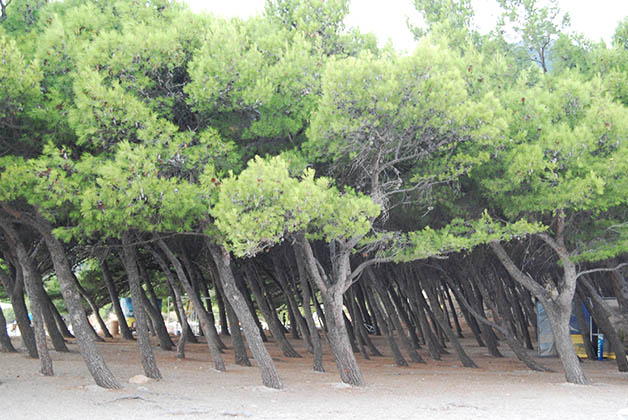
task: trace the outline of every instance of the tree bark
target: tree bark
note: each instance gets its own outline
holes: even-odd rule
[[[217,335],[216,331],[211,329],[209,317],[198,295],[194,290],[191,283],[184,270],[182,265],[176,256],[162,239],[158,239],[157,244],[174,268],[180,282],[183,286],[191,301],[194,309],[198,316],[201,327],[205,334],[210,354],[214,363],[215,369],[219,371],[225,371],[226,369],[217,340]]]
[[[311,309],[311,297],[308,277],[301,245],[297,243],[294,248],[295,257],[296,257],[298,273],[301,285],[302,295],[302,305],[304,310],[305,318],[309,331],[309,335],[312,343],[313,355],[313,370],[317,372],[324,372],[324,369],[322,355],[322,343],[316,325],[315,325]]]
[[[564,271],[564,288],[561,292],[555,291],[556,299],[547,290],[520,271],[499,242],[492,242],[490,246],[495,254],[514,280],[518,282],[532,293],[543,305],[549,319],[557,349],[568,382],[576,384],[586,384],[587,381],[572,343],[569,325],[571,314],[571,304],[575,291],[576,279],[575,267],[566,255],[560,255],[565,250],[563,245],[552,243],[552,245],[557,245],[555,249],[560,256]]]
[[[31,326],[24,298],[23,277],[20,270],[16,269],[15,272],[16,275],[14,280],[0,268],[0,278],[6,291],[9,296],[15,315],[17,324],[20,331],[22,342],[28,353],[30,358],[38,358],[37,349],[34,332]]]
[[[119,296],[115,287],[111,273],[105,260],[99,260],[101,270],[112,304],[115,313],[118,320],[120,332],[125,340],[135,340],[128,325],[120,304]]]
[[[266,300],[260,284],[261,280],[258,276],[253,267],[251,262],[247,261],[244,265],[245,274],[248,284],[251,289],[256,300],[259,308],[263,315],[276,342],[286,357],[300,358],[301,356],[292,346],[288,341],[276,317],[272,312],[274,309],[269,306]]]
[[[263,384],[269,388],[282,389],[283,385],[271,357],[264,346],[262,339],[254,319],[245,301],[236,284],[231,267],[231,259],[229,253],[221,246],[213,244],[207,240],[207,246],[213,258],[217,269],[224,293],[232,307],[236,313],[244,331],[248,345],[260,370]]]
[[[13,345],[7,331],[6,319],[5,318],[2,311],[2,309],[0,306],[0,351],[12,353],[17,351]]]
[[[150,341],[145,311],[143,309],[142,300],[143,292],[141,288],[141,280],[139,270],[137,264],[137,255],[135,247],[132,243],[130,232],[124,232],[121,237],[122,243],[122,249],[121,258],[127,274],[133,303],[138,345],[139,347],[142,366],[147,377],[158,380],[163,378],[157,365]]]
[[[96,384],[102,387],[112,389],[119,389],[120,385],[111,372],[97,349],[90,330],[90,326],[82,305],[80,295],[76,289],[72,270],[65,253],[63,246],[52,233],[52,227],[46,219],[38,215],[26,221],[42,235],[49,251],[65,303],[70,316],[73,329],[82,356]]]
[[[623,344],[613,324],[610,322],[611,312],[600,295],[587,276],[581,276],[578,282],[591,298],[591,306],[590,304],[591,313],[595,320],[597,325],[603,330],[606,337],[608,337],[612,351],[615,353],[617,366],[620,372],[628,372],[628,362]]]

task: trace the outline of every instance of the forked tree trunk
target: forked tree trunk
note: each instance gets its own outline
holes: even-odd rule
[[[139,270],[137,264],[137,255],[136,250],[131,240],[131,236],[129,232],[124,232],[121,237],[122,243],[122,251],[121,256],[123,264],[127,273],[131,294],[132,301],[134,305],[134,312],[137,338],[142,366],[146,376],[158,380],[163,378],[156,363],[155,356],[151,345],[145,311],[142,307],[142,299],[141,280]]]
[[[232,307],[236,313],[244,331],[248,345],[260,370],[263,384],[270,388],[280,389],[284,387],[276,369],[273,360],[264,346],[262,339],[254,319],[245,301],[236,284],[231,267],[231,259],[229,253],[222,247],[207,241],[207,246],[209,249],[216,265],[224,293]]]
[[[564,274],[563,284],[564,289],[559,292],[555,290],[556,299],[543,287],[521,272],[510,258],[500,243],[493,241],[490,245],[493,251],[512,278],[528,289],[543,305],[549,320],[557,350],[568,382],[576,384],[586,384],[587,380],[581,367],[572,342],[569,325],[572,309],[572,302],[575,291],[577,278],[574,265],[563,252],[564,248],[559,246],[555,247],[551,245],[559,255],[563,264]]]

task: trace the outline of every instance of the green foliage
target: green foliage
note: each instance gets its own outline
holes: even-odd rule
[[[341,193],[331,185],[331,180],[323,177],[315,178],[313,170],[306,170],[300,178],[290,176],[288,163],[279,157],[266,160],[256,156],[241,174],[225,179],[219,189],[218,201],[212,210],[217,226],[225,236],[230,249],[238,256],[253,255],[282,241],[287,234],[305,231],[313,238],[321,238],[327,241],[364,236],[371,228],[371,220],[379,214],[379,207],[368,198],[351,190]]]

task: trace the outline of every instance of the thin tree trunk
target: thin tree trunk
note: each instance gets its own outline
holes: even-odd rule
[[[38,358],[37,349],[34,332],[31,326],[24,298],[23,279],[20,269],[15,271],[16,277],[14,281],[0,268],[0,278],[9,296],[20,332],[22,342],[28,353],[30,358]]]
[[[145,312],[142,307],[143,296],[146,299],[141,288],[141,280],[139,270],[137,264],[137,255],[136,250],[131,241],[131,236],[128,232],[124,232],[121,237],[122,241],[122,251],[121,256],[123,264],[127,273],[134,310],[137,339],[140,352],[141,362],[145,373],[147,377],[158,380],[163,378],[157,365],[150,340],[146,316]]]
[[[273,314],[274,309],[269,306],[266,300],[260,284],[261,280],[257,275],[250,261],[247,261],[244,266],[246,276],[245,276],[257,302],[259,308],[262,313],[275,340],[286,357],[300,358],[301,356],[292,346],[287,340],[281,327],[277,319]]]
[[[106,285],[114,311],[118,320],[120,332],[125,340],[134,340],[134,338],[128,324],[121,307],[119,297],[115,287],[111,273],[105,260],[101,259],[99,262],[104,281],[105,281]]]
[[[7,331],[6,319],[5,318],[2,311],[2,309],[0,306],[0,351],[4,352],[8,352],[12,353],[17,351],[13,345]]]
[[[165,242],[161,239],[158,239],[157,244],[174,268],[180,282],[186,291],[198,316],[202,328],[206,336],[208,348],[214,363],[215,369],[219,371],[224,371],[226,370],[217,339],[217,335],[216,331],[211,329],[209,317],[198,295],[194,290],[191,283],[186,274],[181,263]]]
[[[589,326],[586,321],[582,305],[584,305],[582,295],[578,289],[577,291],[578,298],[574,300],[574,312],[578,321],[578,325],[583,342],[583,346],[585,349],[587,356],[588,360],[594,360],[596,359],[591,341],[590,340],[590,335]]]
[[[440,326],[453,345],[460,360],[465,367],[473,368],[477,368],[477,366],[464,350],[452,329],[447,325],[446,320],[438,304],[437,296],[430,284],[426,284],[424,289],[432,303],[432,309],[435,317]]]
[[[311,297],[308,277],[303,255],[303,251],[300,244],[297,243],[294,248],[294,251],[297,263],[298,272],[301,285],[302,295],[302,305],[304,310],[305,318],[309,331],[309,335],[312,343],[313,355],[313,370],[317,372],[324,372],[324,369],[322,357],[322,343],[316,325],[315,325],[311,309]]]
[[[74,338],[74,336],[69,330],[63,318],[54,304],[47,292],[44,296],[47,302],[47,306],[48,306],[53,317],[56,325],[63,338]]]
[[[579,278],[579,283],[591,298],[591,305],[592,314],[598,326],[604,331],[605,337],[608,337],[612,351],[615,353],[617,366],[620,372],[628,372],[628,362],[623,344],[613,324],[610,322],[611,312],[596,289],[585,275]]]

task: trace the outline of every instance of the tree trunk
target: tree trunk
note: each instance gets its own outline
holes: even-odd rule
[[[416,363],[425,363],[423,359],[412,345],[409,338],[406,336],[405,331],[400,321],[394,306],[387,293],[388,285],[384,286],[377,281],[371,269],[367,269],[367,274],[371,279],[371,281],[380,296],[382,302],[390,320],[391,320],[397,331],[402,344],[406,350],[406,352],[410,357],[411,360]]]
[[[37,351],[41,366],[40,372],[46,376],[54,376],[52,360],[49,353],[46,340],[46,334],[44,326],[43,311],[42,305],[44,304],[41,294],[37,286],[37,282],[41,280],[38,273],[34,270],[34,266],[22,241],[17,232],[13,227],[11,223],[4,223],[0,227],[4,230],[7,242],[14,250],[16,254],[18,263],[21,270],[24,283],[29,300],[30,311],[32,315],[32,323]]]
[[[543,371],[541,372],[552,371],[537,363],[534,359],[523,347],[516,339],[512,331],[507,329],[508,327],[491,322],[478,312],[473,307],[464,297],[455,283],[449,278],[447,278],[451,288],[459,303],[467,309],[478,321],[494,328],[501,334],[501,338],[505,340],[508,345],[513,351],[519,360],[523,362],[528,368],[534,371]],[[495,314],[495,309],[492,309]]]
[[[254,319],[242,295],[237,287],[236,282],[231,269],[231,261],[229,253],[222,247],[207,241],[207,246],[209,249],[216,265],[224,293],[232,307],[236,313],[244,331],[248,345],[260,370],[263,384],[270,388],[281,389],[283,386],[272,359],[264,346],[262,339]]]
[[[44,296],[47,302],[47,305],[54,319],[56,326],[58,330],[61,334],[63,338],[74,338],[74,336],[69,330],[63,318],[54,304],[47,292]]]
[[[101,258],[100,263],[101,271],[111,300],[114,311],[118,320],[120,331],[124,340],[135,340],[128,325],[120,304],[119,297],[115,287],[111,273],[105,260]]]
[[[23,285],[23,278],[20,270],[15,271],[16,277],[14,281],[0,268],[0,278],[6,291],[9,296],[20,332],[23,345],[27,350],[30,358],[38,358],[37,349],[34,332],[30,324],[30,320],[28,314],[28,310],[25,303]]]
[[[121,387],[107,366],[97,349],[90,331],[90,326],[82,305],[80,296],[76,288],[72,271],[64,250],[63,246],[52,233],[52,226],[42,216],[37,216],[37,220],[30,220],[29,224],[39,231],[47,245],[55,270],[65,304],[70,316],[72,326],[79,345],[79,349],[92,376],[98,385],[105,388],[116,389]]]
[[[325,313],[328,329],[327,335],[341,379],[345,383],[355,386],[365,386],[364,378],[352,350],[343,316],[343,304],[342,293],[338,291],[331,291],[327,293],[323,293],[323,300],[326,312]]]
[[[230,334],[228,327],[227,315],[225,305],[224,299],[219,287],[217,287],[217,282],[214,281],[214,285],[216,292],[216,298],[219,309],[219,318],[221,329],[221,334],[229,336]]]
[[[165,242],[162,239],[158,239],[157,244],[174,268],[180,282],[183,286],[191,301],[207,340],[209,351],[214,362],[215,369],[219,371],[225,371],[226,369],[217,340],[217,332],[210,327],[210,319],[198,295],[194,290],[190,281],[185,272],[181,263]]]
[[[466,353],[460,343],[452,329],[447,325],[445,317],[438,303],[437,297],[431,285],[426,284],[424,289],[426,292],[432,304],[432,309],[436,320],[453,345],[460,360],[465,367],[473,368],[477,368],[477,366],[473,361]]]
[[[260,280],[249,260],[244,264],[245,276],[257,302],[259,308],[263,315],[276,342],[286,357],[300,358],[301,356],[292,346],[287,340],[281,327],[276,317],[271,311],[275,310],[269,306],[266,300],[260,284],[261,278]]]
[[[17,352],[17,350],[15,349],[7,332],[6,320],[3,314],[1,306],[0,308],[0,351],[5,352]]]
[[[528,289],[543,305],[549,319],[557,349],[568,382],[576,384],[586,384],[587,381],[572,343],[569,325],[571,314],[571,304],[575,290],[576,282],[575,268],[570,260],[561,255],[561,260],[565,271],[564,282],[565,289],[559,293],[555,291],[558,298],[553,298],[550,292],[520,271],[499,242],[492,242],[490,245],[493,251],[512,278]]]
[[[123,264],[127,273],[134,310],[137,339],[140,351],[141,362],[145,373],[147,377],[158,380],[163,378],[157,365],[150,341],[145,311],[142,304],[143,291],[141,288],[141,280],[139,270],[137,264],[137,255],[136,250],[131,241],[131,236],[129,232],[124,232],[121,237],[122,241],[122,251],[121,256]]]
[[[311,309],[311,297],[309,283],[306,270],[302,247],[297,243],[294,248],[295,255],[297,263],[298,272],[301,285],[302,295],[302,305],[304,310],[305,318],[309,331],[309,335],[312,343],[313,355],[313,370],[317,372],[324,372],[324,369],[322,357],[322,343],[316,325],[315,325]]]
[[[595,319],[596,323],[608,338],[613,352],[615,353],[617,366],[620,372],[628,372],[628,362],[623,344],[613,324],[610,322],[611,312],[596,289],[586,276],[581,276],[579,281],[583,288],[591,298],[591,313]]]

